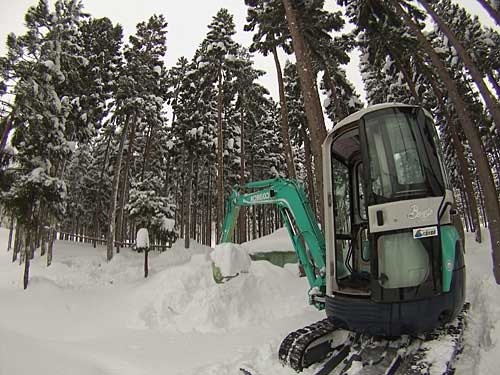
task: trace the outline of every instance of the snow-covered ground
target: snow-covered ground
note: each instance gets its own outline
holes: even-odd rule
[[[307,305],[307,283],[305,278],[298,278],[294,267],[280,268],[263,261],[252,262],[249,272],[223,285],[213,284],[209,248],[196,245],[187,252],[180,243],[165,253],[150,252],[150,277],[143,279],[143,256],[125,249],[110,262],[105,262],[105,248],[62,241],[56,242],[53,265],[45,268],[45,260],[37,255],[32,264],[30,286],[25,292],[22,288],[22,268],[10,261],[12,253],[6,253],[7,231],[0,228],[0,375],[31,374],[139,374],[179,374],[222,375],[237,374],[240,367],[251,369],[257,374],[291,375],[296,372],[280,365],[277,358],[278,346],[287,333],[301,326],[323,318],[323,313]],[[497,374],[500,351],[500,292],[491,275],[491,258],[487,243],[477,246],[470,237],[468,241],[468,299],[472,304],[468,330],[465,336],[466,347],[456,374]],[[245,245],[248,251],[256,250],[262,245],[258,240]],[[286,242],[286,231],[280,231],[273,240]]]

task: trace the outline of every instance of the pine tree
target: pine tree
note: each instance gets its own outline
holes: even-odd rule
[[[483,28],[477,16],[473,17],[463,8],[455,4],[448,0],[443,0],[436,4],[435,8],[436,12],[446,23],[463,45],[466,50],[470,52],[470,56],[474,63],[480,71],[482,76],[486,77],[491,85],[495,89],[498,98],[500,95],[500,86],[498,82],[498,75],[496,71],[500,65],[500,47],[498,43],[500,40],[500,34],[491,28]],[[460,59],[455,49],[452,52],[453,59],[452,60],[453,65],[458,63]],[[448,49],[449,43],[445,43]]]
[[[213,173],[210,166],[215,164],[216,157],[214,151],[215,146],[217,121],[217,92],[212,77],[206,74],[205,67],[202,56],[203,46],[195,54],[193,61],[188,65],[178,87],[176,98],[172,108],[175,117],[170,134],[172,145],[170,149],[177,152],[173,153],[174,161],[172,166],[181,166],[177,170],[177,179],[182,181],[182,186],[187,187],[178,191],[176,200],[177,218],[176,222],[180,229],[180,233],[185,239],[185,246],[189,247],[190,234],[193,220],[193,203],[191,198],[193,194],[192,187],[202,170],[208,167],[209,173]]]
[[[198,57],[199,68],[206,79],[216,85],[217,95],[217,210],[216,233],[218,239],[220,237],[222,221],[224,216],[224,152],[225,147],[224,136],[224,125],[227,119],[223,117],[225,104],[232,99],[226,95],[229,89],[228,84],[234,75],[237,65],[235,62],[238,51],[238,47],[236,43],[233,39],[235,32],[235,26],[233,20],[233,16],[225,9],[221,9],[213,18],[211,23],[208,26],[208,32],[201,46],[201,52]]]
[[[500,7],[500,2],[497,0],[477,0],[483,7],[493,19],[496,23],[498,25],[500,25],[500,15],[499,11]]]
[[[295,148],[299,150],[299,154],[303,156],[303,162],[301,169],[305,169],[304,175],[306,183],[309,200],[313,206],[314,213],[318,211],[315,203],[314,174],[310,142],[307,125],[307,118],[305,112],[303,99],[298,77],[296,65],[288,61],[285,65],[285,92],[287,101],[289,104],[289,116],[291,128],[293,131],[291,135]]]
[[[346,80],[345,75],[340,65],[349,63],[350,59],[348,53],[354,48],[355,44],[352,35],[348,34],[333,38],[330,34],[339,32],[344,27],[344,21],[340,11],[332,12],[324,10],[324,0],[315,0],[307,2],[300,2],[298,8],[300,16],[300,27],[304,35],[307,48],[312,60],[314,70],[316,73],[323,71],[322,84],[326,91],[330,99],[330,106],[334,111],[336,121],[339,121],[355,110],[356,104],[360,100],[355,100],[355,95],[346,99],[345,89],[353,94],[353,87]],[[321,105],[319,110],[322,110]]]
[[[258,51],[265,56],[272,52],[275,65],[279,92],[280,104],[281,127],[282,137],[284,141],[285,156],[287,161],[288,177],[295,178],[296,170],[295,172],[294,158],[290,141],[290,133],[288,121],[288,111],[287,104],[284,92],[283,75],[278,54],[278,48],[280,47],[287,53],[291,53],[291,41],[285,17],[285,13],[283,3],[278,0],[269,0],[265,1],[245,0],[247,7],[247,23],[244,28],[245,31],[255,31],[253,38],[253,42],[250,48],[251,52]]]
[[[110,20],[106,18],[96,19],[91,18],[83,21],[79,27],[78,42],[79,47],[77,64],[70,69],[69,79],[64,82],[64,92],[70,93],[72,107],[68,120],[68,126],[71,126],[75,139],[82,143],[86,143],[95,136],[104,123],[105,119],[108,115],[113,104],[113,97],[116,82],[122,62],[121,48],[122,42],[122,29],[120,25],[113,26]]]
[[[168,99],[169,99],[168,103],[171,107],[175,108],[179,95],[180,90],[182,83],[186,76],[188,70],[188,66],[189,62],[185,57],[180,57],[174,67],[172,67],[168,73],[168,81],[167,86],[170,89]],[[175,121],[175,111],[173,111],[171,123],[173,124]]]
[[[500,107],[497,99],[494,97],[485,83],[482,75],[478,68],[478,67],[464,47],[463,43],[459,40],[457,36],[438,14],[434,10],[428,2],[424,0],[418,0],[427,12],[432,18],[439,28],[454,47],[458,55],[463,62],[476,85],[494,121],[498,131],[500,132]],[[500,281],[500,270],[499,272],[499,283]]]
[[[323,191],[322,150],[322,144],[326,136],[326,129],[323,116],[322,109],[315,83],[315,78],[312,67],[312,60],[310,54],[310,50],[306,44],[302,29],[301,28],[299,13],[291,0],[283,0],[288,24],[293,43],[304,100],[305,107],[308,120],[308,125],[311,137],[311,143],[316,173],[316,185],[317,191]],[[323,222],[323,207],[324,209],[323,195],[319,194],[320,222]]]
[[[24,287],[28,286],[29,262],[40,239],[41,227],[63,217],[65,211],[66,185],[62,178],[66,162],[74,150],[75,132],[67,123],[72,106],[69,99],[71,94],[65,90],[65,82],[71,78],[72,70],[78,60],[78,36],[77,32],[80,19],[84,16],[81,3],[77,1],[62,0],[55,2],[55,8],[52,12],[45,1],[40,1],[37,6],[29,8],[25,18],[28,31],[20,37],[10,34],[8,40],[9,55],[2,65],[6,69],[1,74],[16,83],[9,92],[15,96],[10,115],[11,124],[15,124],[15,130],[11,143],[18,151],[16,158],[17,167],[16,178],[2,195],[2,199],[17,218],[17,229],[24,234],[24,258],[25,262]]]
[[[120,143],[116,161],[113,171],[113,178],[111,198],[108,217],[107,250],[107,260],[111,260],[113,256],[113,245],[115,240],[116,216],[116,210],[124,148],[130,128],[129,146],[133,143],[136,131],[144,131],[145,125],[153,128],[161,122],[161,110],[167,94],[163,84],[165,70],[163,66],[163,60],[166,50],[166,31],[167,23],[162,15],[158,16],[154,15],[146,22],[138,23],[136,34],[130,37],[130,44],[126,48],[124,53],[126,64],[118,83],[117,101],[115,115],[115,120],[119,122],[121,126]],[[122,187],[122,198],[127,185],[128,170],[125,171]],[[131,155],[131,148],[127,153]],[[117,224],[121,227],[121,223]]]

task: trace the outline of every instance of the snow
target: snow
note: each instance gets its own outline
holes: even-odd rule
[[[41,64],[48,68],[50,70],[55,70],[56,68],[56,67],[53,61],[49,60],[44,60],[46,61],[42,61]]]
[[[480,244],[475,243],[471,233],[467,239],[466,251],[467,273],[467,299],[471,304],[468,322],[468,328],[464,335],[465,342],[464,357],[457,369],[457,375],[469,373],[480,374],[498,374],[498,358],[500,358],[500,287],[496,284],[492,274],[493,268],[488,230],[483,229],[483,236],[484,242]]]
[[[147,229],[145,228],[140,228],[137,233],[136,240],[136,246],[137,248],[142,249],[149,248],[149,234]]]
[[[254,262],[249,272],[223,285],[216,285],[212,279],[211,263],[208,254],[211,249],[194,243],[190,250],[183,249],[182,241],[175,242],[173,248],[164,253],[150,252],[150,278],[144,279],[142,275],[142,256],[125,248],[109,262],[105,261],[105,248],[56,240],[53,266],[46,268],[43,259],[38,256],[33,260],[30,285],[26,292],[22,290],[22,268],[10,262],[11,253],[5,252],[8,231],[0,229],[0,297],[9,304],[2,304],[0,315],[0,374],[60,374],[64,373],[94,375],[107,373],[132,374],[234,374],[234,360],[242,365],[251,364],[274,368],[276,374],[293,374],[293,370],[281,368],[276,359],[276,347],[288,331],[321,318],[322,314],[307,305],[307,283],[290,272],[264,261]]]
[[[212,260],[219,269],[221,273],[224,277],[233,276],[242,273],[246,273],[250,270],[251,260],[247,251],[240,245],[232,243],[221,243],[215,247],[214,251],[210,255]]]
[[[271,234],[252,241],[246,242],[242,244],[242,247],[247,250],[251,254],[257,253],[274,252],[294,252],[294,248],[286,228],[280,228]]]
[[[175,220],[168,218],[164,217],[162,223],[162,227],[161,225],[162,230],[167,231],[174,231],[175,224]]]
[[[77,143],[73,141],[69,141],[67,142],[68,148],[72,151],[70,152],[75,152],[75,151],[77,147]]]
[[[173,142],[170,140],[169,139],[166,143],[166,147],[169,151],[170,150],[175,146],[174,142]]]
[[[247,272],[219,286],[212,281],[210,252],[214,249],[192,242],[191,249],[184,249],[182,238],[164,253],[150,252],[148,279],[143,278],[143,256],[126,248],[107,263],[105,246],[94,248],[90,245],[56,240],[53,263],[48,269],[38,252],[32,262],[29,289],[22,290],[22,267],[11,262],[12,253],[5,251],[9,231],[2,228],[0,232],[0,298],[3,302],[0,313],[0,374],[64,374],[89,375],[112,374],[227,375],[238,374],[240,366],[256,374],[293,375],[294,371],[279,364],[277,353],[280,342],[290,331],[324,317],[324,312],[318,312],[307,304],[307,279],[297,277],[297,267],[280,268],[264,261],[253,262]],[[488,240],[478,246],[469,234],[467,241],[468,301],[472,302],[465,339],[465,347],[455,375],[471,374],[496,375],[500,354],[500,289],[495,283],[491,273],[492,266]],[[286,231],[280,230],[266,238],[247,243],[237,250],[260,251],[273,245],[273,241],[286,243]],[[437,343],[432,351],[436,357],[446,352],[446,345]],[[313,375],[315,368],[304,370],[303,375]],[[349,373],[356,373],[359,363],[354,363]]]
[[[89,64],[89,60],[86,58],[82,56],[79,56],[80,62],[82,66],[88,66]]]

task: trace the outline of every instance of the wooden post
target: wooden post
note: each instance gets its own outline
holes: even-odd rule
[[[144,251],[144,256],[145,254],[144,261],[144,277],[147,278],[148,276],[148,256],[149,248],[145,248]]]

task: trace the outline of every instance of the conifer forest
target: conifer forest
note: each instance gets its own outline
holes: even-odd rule
[[[304,186],[319,223],[323,221],[323,179],[321,147],[330,125],[369,105],[392,102],[422,105],[432,114],[437,127],[464,232],[474,232],[478,243],[490,237],[493,271],[496,281],[500,283],[500,5],[497,0],[477,0],[491,18],[493,27],[486,26],[454,0],[336,0],[335,10],[325,8],[325,0],[245,0],[246,24],[236,24],[228,9],[220,9],[212,18],[193,56],[180,57],[173,66],[166,66],[165,57],[169,52],[169,14],[154,14],[136,25],[135,34],[125,37],[121,26],[110,18],[98,18],[86,12],[84,0],[41,0],[25,11],[25,33],[8,35],[6,53],[0,57],[0,204],[2,225],[10,230],[8,247],[13,259],[24,263],[24,288],[28,285],[30,260],[43,255],[50,266],[55,238],[106,245],[108,262],[121,249],[134,245],[138,228],[148,228],[152,249],[165,250],[178,238],[210,246],[218,242],[225,213],[225,200],[234,185],[280,177],[298,179]],[[257,206],[240,210],[236,242],[241,243],[270,234],[284,223],[274,206]],[[255,55],[265,55],[274,65],[277,93],[271,93],[259,80],[265,73],[254,66]],[[353,53],[360,53],[360,68],[365,94],[356,89],[345,71]],[[241,29],[253,36],[251,45],[240,45],[233,36]]]

